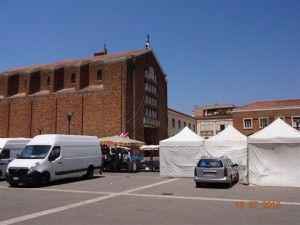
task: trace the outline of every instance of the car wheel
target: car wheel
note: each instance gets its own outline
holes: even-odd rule
[[[200,182],[196,182],[196,188],[198,188],[202,187],[202,184]]]
[[[39,185],[42,187],[44,187],[48,185],[49,185],[50,180],[50,176],[48,174],[44,173],[45,174],[42,174],[39,181]]]
[[[8,184],[12,187],[18,187],[18,183],[10,183]]]
[[[231,175],[229,182],[227,184],[227,188],[230,188],[232,185],[232,177]]]
[[[90,166],[88,169],[85,177],[87,178],[85,179],[92,179],[94,175],[94,171],[93,167]]]
[[[239,182],[239,173],[237,173],[236,178],[236,182]]]

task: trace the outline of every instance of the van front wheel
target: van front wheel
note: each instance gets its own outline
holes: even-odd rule
[[[94,168],[93,167],[89,167],[85,176],[87,180],[88,179],[92,179],[94,175]]]
[[[39,185],[42,187],[44,187],[48,185],[49,185],[50,180],[50,176],[46,173],[45,173],[43,174],[42,174],[39,181]]]

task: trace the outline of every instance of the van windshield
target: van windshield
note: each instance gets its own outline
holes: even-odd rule
[[[18,157],[18,158],[25,159],[44,159],[47,155],[49,151],[51,146],[49,145],[27,145]]]

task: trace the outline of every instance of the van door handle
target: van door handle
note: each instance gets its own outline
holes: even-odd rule
[[[62,164],[62,162],[58,162],[58,164]]]

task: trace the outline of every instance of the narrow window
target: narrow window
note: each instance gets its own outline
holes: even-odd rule
[[[178,120],[178,128],[181,128],[181,122],[182,121]]]
[[[102,70],[98,70],[97,73],[97,80],[100,81],[103,79]]]
[[[71,82],[73,85],[76,81],[76,76],[74,72],[71,76]]]
[[[175,120],[176,119],[172,118],[172,127],[175,127]]]
[[[47,86],[50,86],[50,77],[47,77]]]
[[[225,124],[221,124],[220,126],[220,130],[223,131],[225,128]]]

